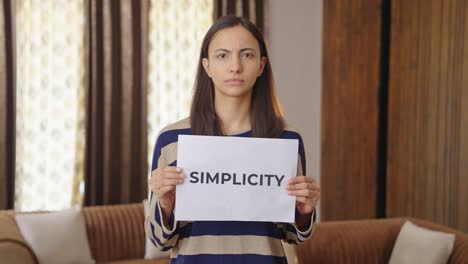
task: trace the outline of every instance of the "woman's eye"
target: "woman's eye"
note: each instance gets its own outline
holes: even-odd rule
[[[248,58],[249,59],[254,57],[254,54],[250,53],[245,53],[241,55],[245,58]]]
[[[227,55],[223,53],[221,54],[216,55],[216,58],[221,59],[223,59],[227,57]]]

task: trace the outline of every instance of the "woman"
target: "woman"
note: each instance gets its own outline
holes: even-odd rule
[[[154,151],[151,182],[151,213],[145,224],[146,233],[156,247],[163,251],[171,249],[171,263],[288,263],[280,240],[295,244],[301,243],[311,236],[313,224],[315,220],[315,208],[320,196],[320,188],[312,177],[305,175],[305,159],[303,142],[299,133],[285,125],[275,93],[271,68],[264,40],[260,32],[251,22],[244,18],[228,16],[217,21],[208,31],[203,41],[200,56],[190,117],[164,128],[159,134]],[[182,168],[176,168],[177,137],[182,134],[278,138],[299,139],[299,157],[298,175],[290,180],[285,191],[296,197],[296,224],[278,223],[222,221],[174,222],[175,186],[184,182],[185,177]]]

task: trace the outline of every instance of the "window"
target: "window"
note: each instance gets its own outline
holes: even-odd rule
[[[149,43],[149,60],[148,115],[148,161],[151,167],[152,154],[158,132],[165,126],[186,117],[189,115],[191,98],[201,44],[204,35],[212,23],[213,0],[199,0],[195,1],[185,0],[172,1],[168,0],[152,0],[150,8]]]
[[[78,189],[83,176],[85,133],[85,85],[84,81],[85,69],[85,0],[66,1],[46,0],[19,0],[17,4],[16,24],[17,38],[17,55],[16,166],[15,209],[24,211],[41,210],[56,210],[69,207],[80,200]]]
[[[86,121],[85,117],[86,105],[86,85],[85,81],[86,59],[86,16],[87,8],[85,0],[58,1],[54,0],[19,0],[16,9],[17,53],[16,166],[15,209],[22,211],[47,210],[59,210],[81,202],[84,171]],[[151,160],[152,152],[158,131],[167,124],[188,116],[200,47],[203,36],[212,23],[213,0],[191,0],[151,0],[149,19],[149,85],[148,98],[149,160]]]

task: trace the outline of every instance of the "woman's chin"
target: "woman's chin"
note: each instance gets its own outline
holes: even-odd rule
[[[246,98],[250,96],[252,92],[252,90],[244,87],[235,86],[232,86],[228,87],[224,87],[221,89],[217,89],[216,94],[216,95],[224,97],[235,98],[242,98],[246,97]]]

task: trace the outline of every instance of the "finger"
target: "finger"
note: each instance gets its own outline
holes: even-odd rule
[[[294,184],[298,183],[307,182],[316,183],[316,181],[313,177],[309,176],[295,176],[297,177],[293,177],[288,180],[288,184]]]
[[[151,172],[151,176],[156,176],[164,172],[164,168],[166,167],[160,167],[156,169]]]
[[[180,172],[163,172],[159,174],[158,174],[157,178],[161,179],[159,180],[168,179],[185,179],[185,174]]]
[[[185,179],[185,174],[181,172],[180,173],[174,172],[163,172],[159,171],[151,177],[150,181],[160,181],[164,179]]]
[[[320,190],[320,187],[315,183],[305,182],[301,182],[303,183],[292,184],[288,184],[286,187],[287,190],[298,190],[303,189],[318,190],[316,191]]]
[[[162,188],[168,186],[175,186],[179,184],[183,183],[184,180],[182,179],[164,179],[164,180],[160,182],[159,187],[160,188]]]
[[[173,166],[168,166],[164,167],[161,167],[156,169],[151,172],[151,176],[156,176],[154,175],[159,174],[167,171],[168,172],[182,172],[183,170],[182,168]]]
[[[153,181],[151,185],[152,189],[158,190],[164,187],[169,186],[175,186],[184,182],[184,178],[178,177],[174,178],[160,178],[157,180]]]
[[[182,170],[182,168],[174,166],[167,166],[163,168],[163,171],[166,172],[181,172]]]
[[[319,196],[319,192],[314,191],[307,189],[303,189],[305,190],[294,190],[288,191],[288,194],[292,196],[300,197],[315,198]]]

